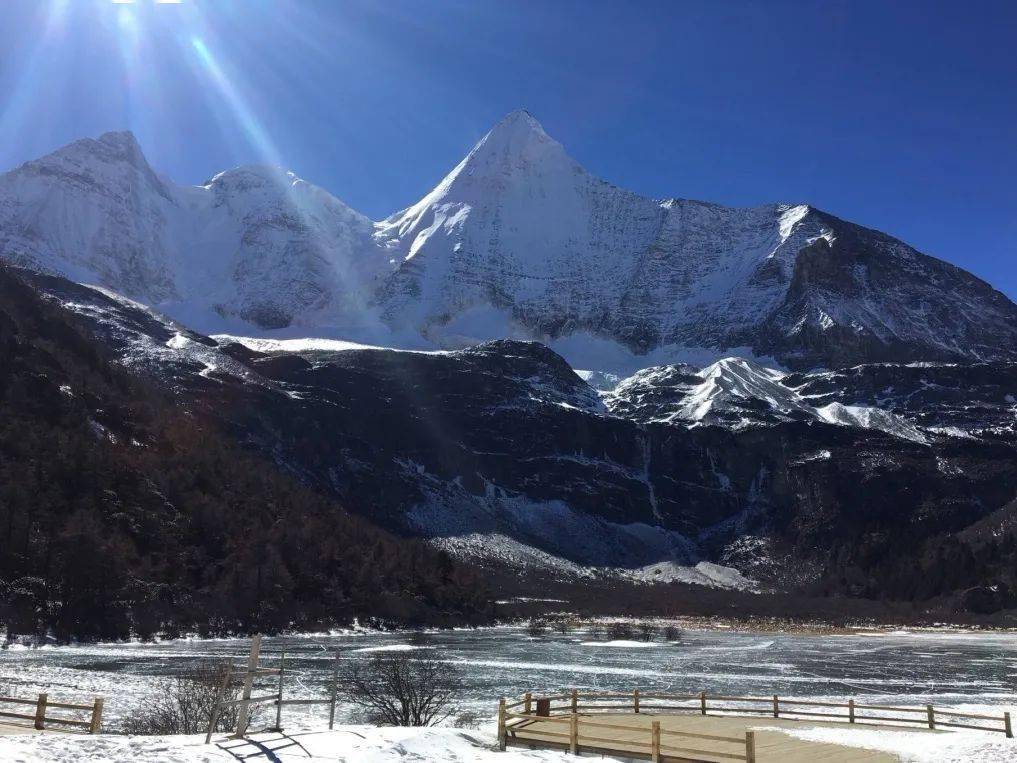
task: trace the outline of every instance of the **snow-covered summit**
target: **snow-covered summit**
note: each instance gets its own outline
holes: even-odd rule
[[[871,361],[1010,359],[1017,357],[1017,306],[968,272],[929,257],[884,234],[845,222],[805,204],[772,204],[742,209],[683,199],[654,200],[616,187],[585,171],[528,113],[519,109],[499,121],[436,187],[417,202],[377,223],[285,169],[251,165],[221,172],[202,186],[179,186],[153,172],[130,132],[81,140],[0,176],[0,259],[109,288],[158,308],[204,331],[251,334],[275,330],[399,346],[455,347],[490,339],[521,338],[548,341],[570,358],[569,346],[621,350],[652,365],[705,351],[715,359],[735,354],[774,358],[790,368],[841,367]],[[618,370],[583,362],[581,367]]]

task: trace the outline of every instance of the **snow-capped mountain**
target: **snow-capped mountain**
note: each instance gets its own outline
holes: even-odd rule
[[[845,222],[806,205],[776,204],[740,209],[681,199],[654,200],[620,189],[589,174],[527,113],[517,110],[498,123],[439,185],[415,205],[375,223],[324,191],[274,167],[243,167],[223,172],[197,188],[177,185],[153,173],[130,133],[109,133],[96,140],[82,140],[0,176],[0,258],[106,287],[162,310],[200,330],[328,336],[407,347],[453,347],[504,337],[537,338],[559,350],[575,367],[614,371],[610,358],[625,357],[630,370],[692,356],[714,360],[730,355],[768,356],[791,368],[842,367],[862,362],[928,360],[1004,360],[1017,358],[1017,305],[975,277],[880,233]]]
[[[845,403],[831,395],[811,395],[806,392],[813,377],[788,374],[739,358],[726,358],[700,370],[684,365],[648,368],[622,381],[604,395],[607,406],[614,413],[646,423],[675,423],[689,425],[718,425],[739,429],[755,425],[809,420],[881,431],[918,442],[927,442],[927,435],[914,423],[893,411],[885,398],[882,407],[872,404]]]
[[[360,290],[377,275],[377,249],[371,245],[372,222],[320,189],[276,168],[261,166],[242,167],[220,173],[200,187],[179,186],[159,177],[149,166],[131,133],[107,133],[97,140],[83,139],[0,177],[0,252],[12,263],[100,285],[198,324],[233,319],[266,329],[306,322],[324,314],[329,320],[364,311],[368,296]]]

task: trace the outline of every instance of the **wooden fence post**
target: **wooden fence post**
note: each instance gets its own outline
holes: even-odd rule
[[[498,744],[501,751],[506,749],[507,740],[506,717],[506,700],[503,696],[499,701],[498,714]]]
[[[247,671],[245,675],[241,700],[249,700],[251,696],[252,686],[259,663],[261,639],[261,634],[255,634],[252,638],[251,648],[247,666]],[[241,701],[239,708],[238,720],[234,738],[243,738],[246,733],[250,715],[250,702]]]
[[[745,736],[746,754],[746,763],[756,763],[755,740],[754,731],[747,731]]]
[[[653,721],[651,725],[651,763],[660,763],[660,721]]]
[[[848,703],[849,719],[849,723],[855,723],[855,704],[853,699],[849,699]]]
[[[339,651],[337,648],[332,673],[332,687],[330,701],[329,730],[332,730],[334,725],[335,712],[337,697],[338,683]]]
[[[640,711],[640,693],[638,688],[633,690],[633,704],[634,712],[638,714]]]
[[[217,722],[219,717],[220,710],[223,699],[232,679],[232,671],[233,665],[231,660],[226,667],[223,678],[217,690],[210,713],[209,724],[205,740],[205,744],[209,744]]]
[[[578,717],[577,713],[573,712],[570,719],[570,752],[574,755],[578,755],[579,746],[578,743]]]
[[[89,730],[89,734],[94,734],[99,733],[100,729],[104,702],[103,698],[97,696],[94,700],[90,725]]]
[[[578,693],[577,689],[571,689],[571,711],[574,715],[578,709]]]
[[[43,730],[45,726],[45,715],[47,704],[47,693],[40,693],[37,700],[34,727],[38,730]]]
[[[1009,738],[1013,738],[1011,723],[1011,719],[1010,712],[1004,712],[1003,716],[1005,737]]]
[[[773,695],[772,701],[773,705],[773,718],[779,718],[779,700],[777,695]]]
[[[706,716],[707,712],[707,696],[705,691],[700,693],[701,714]]]
[[[524,714],[531,715],[532,705],[532,692],[526,692],[524,696]]]
[[[281,722],[281,716],[283,703],[284,683],[284,670],[286,654],[284,650],[281,654],[279,666],[278,691],[278,695],[276,705],[276,719],[275,730],[280,733],[282,729]]]
[[[935,721],[934,710],[933,705],[929,704],[926,706],[928,725],[929,729],[935,729]]]

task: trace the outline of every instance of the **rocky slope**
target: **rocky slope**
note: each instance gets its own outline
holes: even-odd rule
[[[1017,440],[1010,392],[1017,384],[1014,365],[870,365],[835,373],[781,374],[738,361],[717,364],[713,369],[664,368],[629,379],[601,397],[548,348],[533,342],[497,341],[463,351],[411,352],[376,349],[318,349],[309,341],[297,352],[206,338],[118,296],[55,278],[31,276],[35,286],[74,313],[132,369],[160,378],[177,395],[183,409],[214,417],[238,438],[303,479],[385,526],[428,538],[459,555],[495,561],[502,569],[541,567],[583,577],[611,569],[642,580],[688,580],[715,585],[745,585],[742,574],[762,585],[910,599],[941,595],[998,582],[1002,607],[1015,583],[1009,567],[1012,523],[999,525],[1017,485]],[[815,414],[836,405],[870,413],[840,420]],[[880,414],[901,425],[897,430],[865,425]],[[740,574],[712,568],[703,561],[738,569]],[[990,525],[1003,528],[996,534],[971,529]],[[689,397],[707,398],[707,404],[688,405]]]
[[[983,281],[886,235],[848,223],[807,205],[771,204],[742,210],[682,199],[653,200],[615,187],[587,173],[526,112],[516,111],[498,123],[438,186],[417,203],[381,222],[372,222],[326,192],[279,169],[245,166],[218,174],[203,186],[181,187],[153,173],[130,133],[114,133],[76,143],[0,176],[0,256],[10,262],[100,285],[160,309],[200,330],[340,337],[400,347],[459,347],[490,339],[534,338],[553,343],[575,367],[604,370],[622,356],[630,370],[690,356],[718,358],[734,354],[774,358],[790,368],[839,367],[878,362],[1017,360],[1017,306]]]

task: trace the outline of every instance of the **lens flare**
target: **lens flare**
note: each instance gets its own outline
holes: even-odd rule
[[[279,156],[268,134],[252,110],[247,104],[235,85],[231,82],[203,39],[197,36],[192,36],[190,42],[204,71],[210,76],[211,80],[232,111],[239,125],[252,145],[269,165],[281,166]]]

